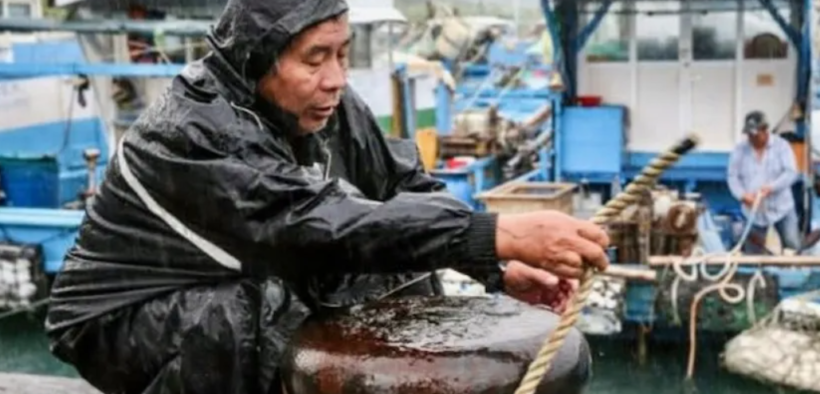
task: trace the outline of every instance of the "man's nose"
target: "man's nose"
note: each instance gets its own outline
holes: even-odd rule
[[[323,77],[321,84],[321,88],[324,90],[339,90],[345,87],[346,81],[346,69],[341,62],[335,62],[327,68]]]

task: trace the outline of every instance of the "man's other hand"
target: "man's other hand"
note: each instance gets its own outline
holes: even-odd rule
[[[507,265],[504,275],[504,287],[507,294],[521,301],[536,305],[545,305],[557,313],[563,313],[569,301],[577,288],[577,281],[562,279],[546,271],[528,266],[518,261],[510,261]]]
[[[601,270],[605,270],[609,263],[605,250],[610,241],[605,231],[598,226],[588,221],[578,219],[557,211],[539,211],[530,213],[499,215],[496,236],[496,248],[499,259],[506,261],[517,260],[529,266],[548,271],[560,278],[577,279],[582,275],[585,262]]]
[[[753,193],[748,193],[744,194],[741,200],[741,201],[747,208],[751,208],[753,206],[755,198],[755,194]]]
[[[769,186],[765,186],[760,189],[761,198],[765,198],[772,194],[772,188]],[[753,202],[754,200],[754,195],[752,200]]]

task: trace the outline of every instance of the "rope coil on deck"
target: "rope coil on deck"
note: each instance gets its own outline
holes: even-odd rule
[[[754,309],[754,293],[756,285],[767,286],[760,270],[756,272],[745,288],[737,284],[731,283],[738,269],[738,264],[733,260],[740,252],[750,234],[754,221],[763,199],[763,193],[757,192],[749,213],[749,219],[738,242],[725,256],[726,260],[723,268],[715,275],[709,274],[704,261],[711,256],[720,255],[715,253],[698,256],[673,264],[673,269],[676,275],[672,288],[673,309],[676,317],[678,315],[677,296],[677,289],[681,281],[694,282],[698,280],[698,272],[704,278],[713,283],[698,291],[694,296],[690,307],[689,328],[689,354],[687,362],[687,379],[692,379],[694,375],[695,361],[697,346],[697,333],[696,329],[699,302],[708,294],[717,291],[721,299],[730,304],[737,304],[746,298],[748,311],[750,319],[756,320]],[[692,275],[688,275],[683,272],[682,265],[693,265]],[[727,293],[733,291],[734,295]]]
[[[534,394],[538,385],[549,370],[553,360],[559,350],[562,346],[570,330],[575,324],[592,290],[593,279],[596,273],[593,268],[586,266],[577,291],[573,297],[568,307],[561,316],[558,326],[544,342],[535,359],[529,366],[527,371],[514,394]],[[610,222],[614,219],[628,206],[639,201],[643,191],[651,188],[664,172],[678,162],[681,157],[696,147],[699,142],[697,135],[690,135],[665,152],[656,157],[642,170],[641,174],[628,185],[623,191],[601,208],[591,220],[595,224],[602,225]]]

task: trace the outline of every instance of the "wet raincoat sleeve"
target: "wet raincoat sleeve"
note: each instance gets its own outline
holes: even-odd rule
[[[243,261],[243,270],[256,275],[285,275],[315,272],[334,273],[377,273],[419,271],[469,266],[488,267],[496,265],[495,240],[495,215],[474,212],[446,192],[421,192],[422,185],[432,184],[432,180],[420,181],[423,175],[401,170],[403,164],[396,164],[397,189],[408,190],[382,202],[354,196],[335,179],[325,179],[318,170],[294,164],[288,158],[286,150],[274,145],[256,144],[231,153],[221,151],[218,144],[208,139],[207,120],[201,120],[173,133],[152,132],[130,135],[140,141],[132,142],[126,136],[123,151],[135,174],[159,203],[198,233]]]
[[[446,191],[446,185],[441,181],[430,175],[424,171],[417,148],[411,141],[382,137],[386,146],[389,157],[387,161],[392,169],[387,181],[389,185],[389,194],[391,197],[399,194],[403,192],[415,192],[422,193],[441,192]]]
[[[411,141],[386,138],[384,139],[391,157],[388,161],[392,164],[393,169],[389,182],[392,186],[391,195],[397,195],[403,192],[412,192],[429,193],[446,191],[446,184],[424,171],[417,148]],[[499,264],[469,265],[465,264],[458,270],[483,284],[488,292],[498,292],[503,291],[503,271]]]

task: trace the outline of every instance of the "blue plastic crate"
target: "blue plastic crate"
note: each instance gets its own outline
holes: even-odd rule
[[[561,119],[562,123],[562,131],[559,142],[560,146],[560,153],[559,157],[562,175],[572,179],[581,177],[594,178],[599,177],[610,180],[616,175],[621,173],[624,163],[624,108],[615,106],[601,106],[599,107],[573,107],[565,108]]]
[[[78,230],[82,223],[85,213],[80,210],[46,209],[18,208],[0,208],[0,237],[10,241],[32,244],[41,246],[44,254],[44,268],[47,274],[55,274],[61,270],[64,262],[66,252],[71,248],[77,238]]]
[[[645,283],[630,283],[626,289],[625,303],[624,320],[631,322],[646,324],[654,323],[656,318],[655,305],[655,299],[657,291],[653,285]]]
[[[0,158],[0,187],[5,193],[6,198],[3,205],[22,208],[53,208],[59,206],[59,165],[55,158],[22,159],[18,158]]]

